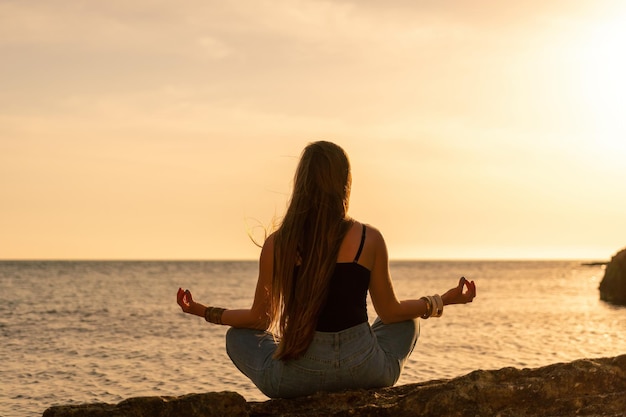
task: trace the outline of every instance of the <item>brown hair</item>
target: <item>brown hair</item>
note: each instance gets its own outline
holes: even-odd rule
[[[351,183],[350,165],[346,154],[338,145],[324,141],[309,143],[304,150],[295,174],[293,192],[288,208],[274,239],[274,273],[272,278],[270,315],[274,330],[280,341],[274,357],[285,360],[297,358],[305,352],[313,339],[319,313],[326,299],[329,280],[334,270],[340,245],[349,227],[347,213]]]

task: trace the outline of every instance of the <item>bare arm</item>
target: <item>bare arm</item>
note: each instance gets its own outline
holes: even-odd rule
[[[384,323],[393,323],[421,317],[429,311],[427,301],[420,299],[398,300],[395,294],[389,270],[389,262],[386,244],[381,234],[374,228],[370,234],[375,251],[369,290],[377,314]],[[461,278],[458,285],[441,296],[444,305],[471,303],[476,294],[476,288],[474,282]]]
[[[221,324],[228,325],[234,327],[266,330],[269,325],[269,319],[268,315],[269,307],[269,290],[271,283],[273,268],[273,238],[271,235],[266,241],[261,252],[259,264],[259,275],[256,287],[254,300],[250,309],[226,309],[221,316]],[[194,301],[190,293],[179,288],[177,296],[177,302],[185,313],[191,314],[204,318],[207,306]]]

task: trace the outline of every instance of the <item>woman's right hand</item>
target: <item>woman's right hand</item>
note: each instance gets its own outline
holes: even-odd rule
[[[179,288],[177,294],[177,301],[178,305],[182,308],[182,311],[186,313],[190,313],[192,308],[193,300],[192,296],[189,290],[184,290],[181,288]]]
[[[443,293],[442,298],[444,305],[457,304],[464,304],[472,302],[476,295],[476,287],[474,281],[468,281],[465,277],[461,277],[458,286],[449,290],[444,294]]]

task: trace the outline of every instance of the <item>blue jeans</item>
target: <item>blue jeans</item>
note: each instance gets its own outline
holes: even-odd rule
[[[304,355],[296,360],[283,361],[273,358],[277,345],[270,333],[258,330],[230,328],[226,335],[226,347],[228,355],[240,371],[244,374],[269,398],[290,398],[308,395],[320,391],[336,391],[348,389],[384,387],[394,385],[399,378],[405,362],[413,350],[419,336],[419,319],[390,324],[384,324],[377,318],[372,327],[367,322],[339,332],[316,332],[313,341]]]

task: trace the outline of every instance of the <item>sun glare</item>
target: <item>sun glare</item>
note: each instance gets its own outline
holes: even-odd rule
[[[579,73],[580,86],[584,101],[585,108],[590,117],[593,129],[600,145],[607,150],[626,150],[626,142],[623,138],[626,134],[626,55],[624,51],[626,44],[626,14],[622,14],[618,17],[598,24],[586,33],[577,52],[580,64]]]

